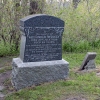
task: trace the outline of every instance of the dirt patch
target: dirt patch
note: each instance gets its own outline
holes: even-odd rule
[[[4,100],[4,97],[8,94],[12,92],[12,87],[10,79],[11,77],[11,70],[8,71],[7,69],[5,72],[3,72],[5,68],[7,68],[11,66],[11,64],[13,56],[9,56],[7,57],[0,57],[0,70],[3,70],[1,74],[0,72],[0,100]]]
[[[67,98],[64,100],[88,100],[82,97],[78,96],[76,97]]]
[[[9,71],[7,71],[1,74],[0,75],[0,85],[2,89],[0,91],[0,100],[4,100],[5,96],[7,96],[9,94],[13,93],[15,91],[13,87],[12,88],[11,79],[11,70]],[[2,88],[3,87],[5,88]]]
[[[5,80],[9,79],[11,74],[11,70],[6,72],[5,72],[1,74],[0,75],[0,85],[2,86],[4,84]]]
[[[56,100],[89,100],[85,95],[81,94],[72,94],[68,95],[66,97],[66,95]]]
[[[9,71],[7,71],[1,74],[0,75],[0,86],[4,86],[4,93],[6,93],[7,94],[15,91],[11,83],[11,70]]]
[[[14,57],[10,56],[12,57],[0,57],[0,68],[4,67],[11,66],[12,58]]]

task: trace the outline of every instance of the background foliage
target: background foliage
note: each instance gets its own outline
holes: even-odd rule
[[[65,30],[63,36],[63,50],[69,52],[82,52],[96,49],[100,48],[100,11],[99,13],[100,7],[100,1],[98,0],[81,0],[78,5],[76,9],[74,9],[72,4],[69,6],[65,8],[66,7],[62,8],[56,7],[56,8],[55,12],[53,7],[48,11],[47,12],[62,19],[65,21]]]
[[[59,4],[56,2],[50,3],[46,3],[45,0],[32,0],[30,1],[31,3],[28,2],[28,0],[23,1],[20,3],[19,1],[21,0],[2,0],[5,2],[1,2],[0,5],[0,46],[0,56],[11,55],[17,53],[19,50],[20,39],[19,20],[24,17],[30,14],[39,13],[44,13],[58,17],[65,21],[65,30],[63,36],[63,50],[67,52],[82,52],[86,51],[93,50],[100,48],[100,11],[100,0],[82,0],[79,2],[78,3],[77,7],[73,7],[73,3],[69,3],[69,4],[65,6],[65,2],[64,1],[63,5]],[[30,8],[32,12],[33,11],[34,12],[30,13]],[[34,4],[35,1],[35,6]],[[33,1],[33,5],[32,3]]]

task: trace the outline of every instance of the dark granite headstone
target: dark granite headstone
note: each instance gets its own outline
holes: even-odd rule
[[[64,30],[64,22],[58,18],[52,16],[46,15],[40,14],[42,15],[32,15],[24,18],[20,20],[20,28],[22,36],[21,37],[21,44],[20,53],[20,57],[16,58],[13,58],[12,65],[12,71],[11,82],[14,88],[17,90],[30,86],[34,85],[38,85],[47,82],[56,81],[61,79],[65,79],[68,77],[69,73],[69,63],[63,59],[62,58],[62,34]]]
[[[21,40],[20,57],[21,58],[23,62],[31,62],[44,61],[61,60],[62,58],[62,34],[64,30],[64,21],[61,20],[61,19],[51,16],[42,14],[38,15],[40,14],[36,15],[32,15],[24,18],[20,20],[20,29],[22,33]]]
[[[95,64],[94,60],[97,54],[96,52],[88,52],[85,57],[79,70],[81,70],[88,69],[86,70],[90,69],[94,69],[95,68]]]

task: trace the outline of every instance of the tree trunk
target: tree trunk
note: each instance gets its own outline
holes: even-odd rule
[[[82,0],[73,0],[73,7],[76,9],[78,5],[78,3]]]
[[[45,4],[45,0],[30,0],[30,4],[29,13],[30,14],[43,13],[44,6]]]

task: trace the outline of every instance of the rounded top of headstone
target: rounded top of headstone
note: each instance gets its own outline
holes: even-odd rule
[[[33,15],[30,15],[26,17],[21,19],[20,22],[20,26],[23,27],[64,27],[64,21],[56,17],[48,15],[42,14],[37,14]]]

